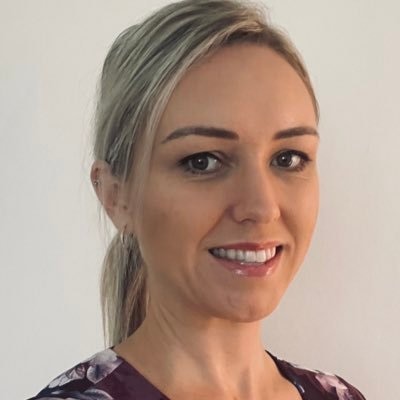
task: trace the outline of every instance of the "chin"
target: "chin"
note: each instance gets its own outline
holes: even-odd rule
[[[261,301],[244,304],[230,304],[226,309],[222,310],[215,310],[216,317],[234,322],[241,323],[245,323],[256,322],[262,320],[270,315],[274,312],[278,305],[280,299],[274,299],[273,301],[269,300],[267,303],[266,301],[262,302]]]

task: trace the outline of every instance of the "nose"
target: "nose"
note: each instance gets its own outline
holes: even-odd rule
[[[267,167],[265,165],[257,168],[253,167],[241,172],[233,184],[234,187],[231,199],[231,215],[236,222],[241,223],[247,221],[255,223],[269,223],[279,219],[281,214],[279,199],[278,186],[270,172],[267,171]]]

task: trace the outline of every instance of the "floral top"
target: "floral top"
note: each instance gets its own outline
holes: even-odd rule
[[[58,376],[34,397],[27,400],[52,400],[56,399],[77,400],[169,400],[167,396],[162,393],[139,373],[134,367],[114,352],[111,347],[98,353]],[[320,371],[307,369],[280,359],[268,352],[276,364],[282,375],[295,385],[303,400],[365,400],[364,396],[354,387],[338,376]]]

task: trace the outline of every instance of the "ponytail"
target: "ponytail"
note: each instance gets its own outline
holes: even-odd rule
[[[137,242],[132,235],[117,234],[110,243],[103,264],[101,279],[101,301],[104,336],[106,342],[106,346],[113,346],[123,341],[139,327],[145,318],[147,301],[146,278],[146,271],[140,254],[140,250]]]

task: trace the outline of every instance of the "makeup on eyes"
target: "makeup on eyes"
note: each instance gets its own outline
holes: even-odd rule
[[[200,176],[218,174],[219,171],[229,164],[226,158],[219,152],[198,152],[185,157],[178,162],[178,165],[187,173],[194,175],[202,175]],[[283,158],[284,157],[291,162],[288,166],[277,165],[280,163],[271,164],[281,170],[290,173],[302,172],[312,160],[307,154],[301,151],[291,149],[287,149],[279,152],[273,157],[272,162]],[[292,167],[293,161],[297,166]],[[211,168],[208,172],[207,170],[211,165]],[[297,160],[297,163],[292,160]]]

